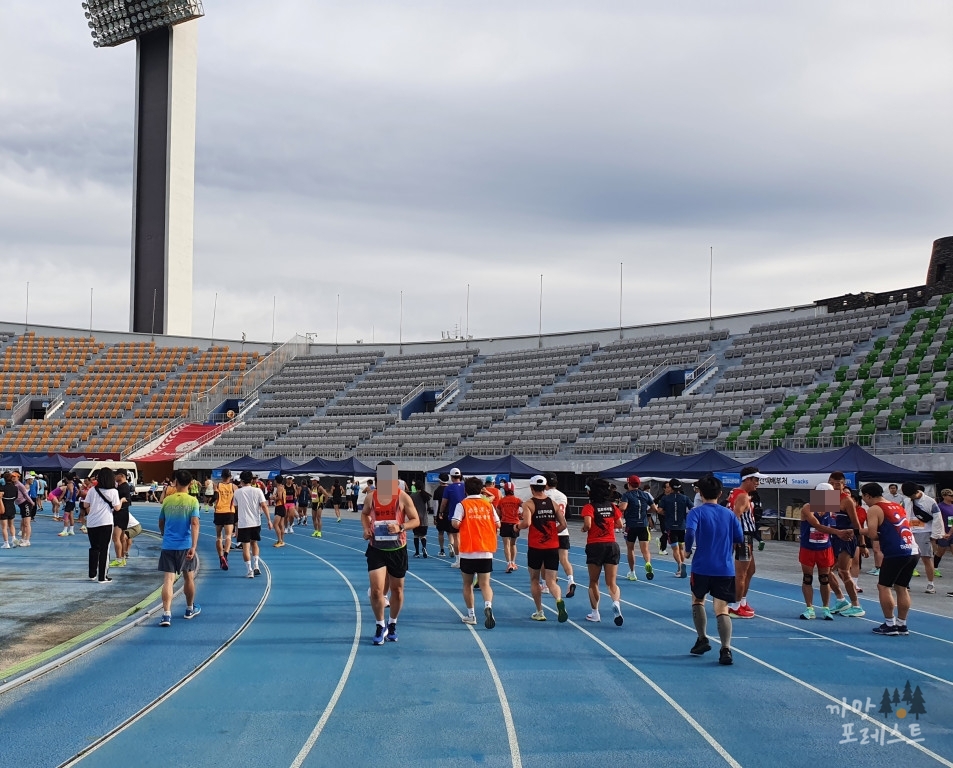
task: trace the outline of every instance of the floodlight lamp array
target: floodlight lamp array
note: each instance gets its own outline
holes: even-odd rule
[[[151,31],[170,26],[204,16],[204,11],[201,0],[86,0],[82,4],[95,47],[110,47],[119,45]]]

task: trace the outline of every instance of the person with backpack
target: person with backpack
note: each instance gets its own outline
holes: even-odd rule
[[[645,561],[645,572],[648,580],[652,580],[654,576],[649,546],[650,536],[648,526],[648,513],[652,511],[659,512],[650,494],[641,490],[641,479],[635,475],[628,477],[618,507],[623,512],[625,523],[625,537],[629,570],[626,578],[631,581],[636,581],[634,543],[638,541],[642,556]]]
[[[901,484],[901,492],[904,497],[904,507],[907,513],[908,523],[917,545],[922,562],[926,572],[927,581],[926,594],[932,594],[936,592],[934,581],[935,573],[931,541],[934,519],[942,514],[936,501],[932,498],[926,495],[916,483],[907,481]],[[919,572],[915,570],[913,575],[918,576]]]
[[[665,527],[668,531],[669,543],[676,566],[676,578],[687,578],[687,570],[685,564],[685,523],[688,512],[693,506],[692,500],[682,493],[682,482],[676,478],[665,483],[663,493],[657,504],[665,520]]]

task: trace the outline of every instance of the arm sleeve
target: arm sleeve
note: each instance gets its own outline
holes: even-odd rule
[[[693,548],[697,524],[697,517],[692,510],[690,511],[686,519],[685,540],[686,551],[690,552]]]
[[[453,514],[452,519],[461,522],[464,517],[464,509],[462,503],[457,503]]]

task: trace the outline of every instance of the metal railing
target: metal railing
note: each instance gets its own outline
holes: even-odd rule
[[[36,395],[29,394],[25,396],[12,408],[8,426],[12,427],[16,426],[21,419],[29,412],[33,400],[38,398]]]
[[[687,373],[685,379],[685,385],[686,389],[695,381],[705,375],[714,365],[716,359],[716,355],[711,355],[703,361],[693,370]]]
[[[250,370],[225,377],[208,390],[197,395],[190,407],[188,419],[193,422],[203,422],[207,420],[209,413],[223,401],[229,397],[242,398],[258,390],[261,385],[281,370],[288,361],[307,352],[308,346],[306,338],[296,334],[293,338],[275,350]]]
[[[65,395],[61,393],[54,398],[54,399],[50,401],[45,413],[44,419],[49,419],[65,404]]]

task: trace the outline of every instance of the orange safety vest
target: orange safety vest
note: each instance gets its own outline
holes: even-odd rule
[[[498,544],[497,528],[492,504],[486,499],[482,498],[465,498],[461,502],[464,512],[464,516],[459,529],[461,554],[484,552],[496,552]]]

